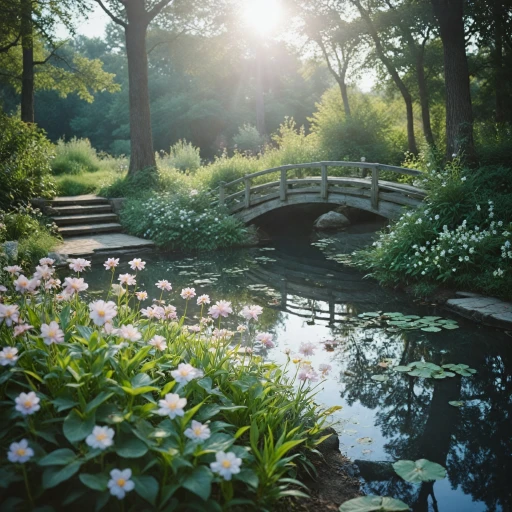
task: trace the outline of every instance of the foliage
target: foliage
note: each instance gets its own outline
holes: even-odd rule
[[[200,151],[199,148],[193,146],[191,143],[184,140],[180,140],[171,147],[168,155],[165,154],[160,156],[159,165],[174,168],[184,172],[195,172],[201,165]]]
[[[57,143],[55,150],[55,157],[52,162],[52,171],[54,175],[69,174],[80,174],[86,172],[97,172],[100,168],[100,163],[95,149],[91,145],[89,139],[78,139],[75,137],[66,142],[61,138]]]
[[[394,463],[393,468],[397,474],[407,482],[418,483],[438,480],[446,478],[446,469],[441,465],[425,459],[421,459],[416,461],[401,460]]]
[[[295,489],[301,484],[293,479],[295,464],[308,464],[305,456],[321,442],[324,420],[333,411],[321,409],[313,403],[313,391],[304,382],[296,387],[287,370],[240,349],[242,334],[221,333],[208,322],[201,322],[197,335],[185,328],[186,312],[180,321],[148,319],[134,304],[136,287],[110,288],[105,298],[113,297],[118,303],[87,302],[78,295],[63,295],[43,285],[30,303],[15,291],[12,280],[2,307],[17,306],[21,318],[1,323],[2,358],[9,362],[0,366],[1,453],[12,453],[13,463],[3,456],[0,467],[0,501],[9,509],[51,506],[59,510],[84,509],[91,510],[117,507],[113,483],[127,489],[127,510],[158,509],[221,511],[240,505],[266,511],[281,497],[305,495]],[[226,452],[241,460],[241,468],[222,476],[213,463]],[[194,438],[190,421],[197,421],[207,432],[203,439]],[[114,469],[131,470],[125,479],[108,483]],[[182,400],[175,408],[166,407],[166,400]],[[160,348],[148,342],[161,338],[166,345]],[[105,306],[108,310],[108,320],[96,313]],[[5,350],[16,349],[15,356],[7,360]],[[13,328],[28,328],[16,337]],[[25,451],[19,448],[24,439],[28,442]],[[252,345],[252,335],[242,339]],[[95,427],[106,427],[96,435]],[[29,395],[20,401],[21,393]],[[220,319],[214,323],[221,329]],[[125,485],[128,478],[134,485]]]
[[[358,253],[355,259],[361,267],[370,270],[371,274],[383,283],[404,283],[431,282],[508,298],[512,297],[512,275],[510,271],[512,226],[512,186],[509,169],[501,167],[484,167],[470,171],[462,168],[460,158],[456,158],[443,169],[436,168],[435,163],[426,162],[424,177],[418,184],[426,188],[428,195],[424,205],[414,211],[407,212],[387,231],[382,232],[372,248]]]
[[[340,506],[339,511],[342,512],[400,512],[409,511],[410,507],[400,500],[388,497],[368,496],[357,498],[347,501]]]
[[[35,126],[26,124],[14,117],[10,117],[0,111],[0,209],[6,209],[35,197],[52,198],[55,192],[53,180],[50,175],[50,161],[52,154],[52,145],[46,138],[44,133]]]
[[[228,247],[243,243],[246,237],[246,231],[243,225],[221,208],[211,206],[211,196],[192,190],[188,194],[184,193],[178,195],[169,193],[157,194],[140,199],[132,199],[126,203],[121,213],[121,221],[126,230],[132,234],[150,239],[162,248],[180,250],[213,250],[219,248]]]
[[[255,126],[250,124],[244,124],[243,126],[239,127],[238,132],[233,138],[233,142],[235,149],[243,153],[256,154],[262,150],[267,140],[260,134]]]

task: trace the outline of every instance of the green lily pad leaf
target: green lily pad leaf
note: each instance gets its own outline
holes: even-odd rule
[[[442,327],[445,329],[451,330],[458,329],[459,327],[458,325],[450,323],[446,323],[448,324],[442,324]]]
[[[465,405],[465,402],[461,401],[448,401],[449,405],[456,407],[461,407]]]
[[[361,318],[370,317],[372,318],[381,316],[380,313],[376,312],[366,312],[359,315],[357,316]]]
[[[411,366],[404,366],[400,365],[392,368],[393,371],[404,372],[409,372],[413,369],[412,368]]]
[[[387,375],[375,375],[371,376],[371,379],[375,381],[381,382],[385,382],[390,379],[389,378]]]
[[[416,461],[400,460],[393,464],[393,467],[396,473],[407,482],[418,483],[443,479],[446,477],[446,471],[444,467],[434,462],[432,462],[426,459],[420,459]]]
[[[398,312],[385,312],[387,313],[383,313],[382,316],[391,317],[403,317],[404,315],[402,313]]]
[[[421,367],[417,367],[419,368],[416,368],[412,371],[408,373],[409,376],[425,378],[430,378],[432,374],[432,370],[427,368]]]
[[[422,327],[421,330],[427,332],[440,332],[442,329],[438,327],[434,326],[431,326],[427,327]]]
[[[406,315],[405,318],[415,320],[419,319],[422,317],[415,315]]]
[[[366,445],[369,444],[373,443],[373,439],[369,437],[364,437],[356,439],[357,443]]]
[[[443,317],[435,316],[425,316],[424,315],[423,320],[432,321],[439,320]]]
[[[400,500],[388,497],[368,496],[364,496],[347,501],[340,506],[339,512],[396,512],[409,511],[410,507]]]

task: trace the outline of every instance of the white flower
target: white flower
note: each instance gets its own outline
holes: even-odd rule
[[[117,267],[119,263],[119,258],[108,258],[103,264],[106,270],[111,270]]]
[[[122,286],[122,284],[126,284],[127,286],[131,286],[136,284],[136,281],[135,276],[127,273],[119,275],[118,279]]]
[[[332,369],[332,366],[328,364],[323,363],[319,365],[319,369],[323,376],[327,376]]]
[[[28,446],[28,439],[23,439],[18,442],[15,442],[10,445],[8,453],[8,461],[15,463],[23,463],[27,462],[30,458],[34,456],[34,450]]]
[[[171,376],[180,384],[185,384],[196,378],[199,378],[203,376],[203,372],[193,367],[192,365],[184,363],[179,363],[177,370],[171,371]]]
[[[10,266],[7,266],[2,269],[9,273],[13,276],[17,276],[21,273],[22,269],[23,268],[18,265],[14,265]]]
[[[41,326],[41,335],[45,344],[50,345],[53,343],[62,343],[64,340],[64,332],[59,328],[59,324],[55,321],[53,321],[48,324],[43,323]]]
[[[210,307],[208,313],[215,319],[219,318],[219,316],[226,317],[231,313],[232,313],[231,302],[221,300],[216,302],[215,306]]]
[[[118,469],[113,469],[110,473],[111,478],[108,483],[108,487],[110,490],[110,494],[116,497],[120,500],[124,498],[127,492],[129,492],[133,490],[135,486],[134,482],[131,479],[132,473],[131,469],[120,470]]]
[[[305,356],[310,356],[314,354],[314,350],[315,348],[314,344],[310,342],[305,342],[307,343],[301,343],[299,350],[299,352],[303,354]]]
[[[106,322],[110,322],[117,314],[117,307],[114,302],[110,301],[106,302],[102,300],[98,300],[89,304],[90,314],[89,316],[92,320],[95,325],[99,326],[103,326]]]
[[[8,305],[0,304],[0,324],[4,322],[7,326],[11,326],[15,323],[19,322],[19,305]]]
[[[256,305],[253,305],[249,306],[245,306],[240,314],[247,320],[254,319],[254,320],[258,320],[258,316],[262,314],[263,310],[262,306]]]
[[[211,304],[210,303],[210,297],[207,295],[206,294],[199,296],[197,299],[197,305]]]
[[[196,296],[195,288],[183,288],[181,292],[181,297],[186,300],[190,300],[192,298]]]
[[[169,291],[173,290],[172,289],[172,287],[170,283],[166,280],[160,280],[156,283],[156,287],[162,290]]]
[[[131,324],[127,324],[129,325],[124,325],[119,328],[117,334],[117,335],[123,339],[131,341],[136,341],[140,340],[142,336],[141,335],[139,331]]]
[[[78,293],[84,291],[88,288],[88,284],[84,282],[84,278],[72,278],[66,277],[64,285],[64,292],[68,295],[73,295],[74,293]]]
[[[23,415],[30,415],[34,413],[40,409],[40,404],[39,406],[40,399],[36,396],[35,392],[31,392],[27,393],[21,393],[15,400],[16,404],[15,409]]]
[[[140,292],[136,292],[136,296],[139,301],[143,301],[147,299],[148,297],[148,295],[146,291],[138,291]]]
[[[46,257],[39,259],[39,264],[42,265],[53,266],[53,265],[55,262],[55,260],[51,258],[47,257]]]
[[[306,367],[300,371],[297,376],[298,380],[304,381],[308,380],[312,382],[317,382],[319,379],[318,374],[310,367]]]
[[[75,258],[77,259],[72,259],[68,260],[69,262],[69,268],[72,270],[76,272],[81,272],[85,270],[86,268],[91,266],[91,262],[88,260],[81,258]]]
[[[237,332],[242,333],[244,333],[247,329],[247,327],[243,325],[238,325],[237,328]]]
[[[129,261],[130,268],[133,270],[144,270],[146,263],[139,258],[134,258],[133,260]]]
[[[19,357],[18,355],[18,349],[15,347],[6,347],[0,351],[0,365],[3,366],[8,366],[6,365],[14,366]]]
[[[160,409],[157,410],[157,414],[164,416],[169,416],[172,420],[177,416],[184,416],[184,410],[183,410],[187,403],[187,398],[181,398],[178,394],[170,393],[165,395],[165,399],[159,400]]]
[[[103,450],[113,445],[113,438],[115,434],[114,430],[106,426],[103,427],[96,425],[93,429],[92,433],[86,438],[86,444],[94,449],[97,448]]]
[[[29,280],[25,275],[20,275],[14,282],[15,288],[17,292],[23,293],[32,291],[36,288],[38,284],[37,279]]]
[[[196,441],[203,441],[209,438],[211,434],[211,432],[208,426],[197,421],[193,420],[190,427],[184,431],[184,435],[190,439]]]
[[[232,452],[225,453],[221,451],[216,453],[216,462],[210,463],[210,467],[213,472],[217,473],[221,476],[226,480],[231,480],[233,474],[237,474],[240,473],[240,467],[243,461]]]
[[[33,276],[37,279],[49,280],[52,276],[54,272],[54,269],[45,265],[41,265],[36,267],[36,271]]]
[[[148,344],[153,346],[159,350],[162,351],[166,350],[167,346],[166,341],[164,337],[159,335],[155,335],[148,343]]]
[[[263,333],[258,333],[256,337],[256,340],[260,342],[267,348],[272,348],[275,346],[272,340],[273,338],[272,334],[268,333],[269,332],[265,332]]]

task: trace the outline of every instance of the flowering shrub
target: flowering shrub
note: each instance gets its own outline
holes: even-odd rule
[[[185,313],[178,322],[175,307],[167,303],[166,295],[173,285],[160,279],[161,300],[140,311],[136,276],[145,269],[145,263],[137,258],[129,262],[134,274],[116,275],[117,259],[109,258],[104,265],[112,283],[105,297],[87,304],[79,295],[89,287],[82,276],[91,263],[82,259],[71,260],[70,267],[77,275],[66,278],[62,290],[49,257],[42,259],[31,279],[21,274],[21,267],[10,266],[11,283],[1,292],[0,315],[0,501],[7,510],[47,508],[64,511],[78,506],[80,510],[112,510],[128,496],[128,510],[225,510],[241,504],[267,510],[277,498],[303,494],[289,486],[299,483],[293,478],[295,464],[308,461],[301,456],[322,442],[322,425],[330,410],[322,411],[312,402],[312,392],[306,382],[318,380],[316,372],[299,376],[302,382],[295,388],[285,369],[264,361],[252,351],[257,345],[250,334],[262,308],[249,305],[241,311],[246,322],[235,334],[222,328],[222,320],[233,313],[230,302],[219,301],[214,305],[206,294],[196,298],[194,288],[184,288]],[[202,308],[196,325],[186,326],[186,309],[192,299]],[[267,332],[260,343],[272,342]]]
[[[459,159],[455,158],[442,172],[428,169],[424,177],[414,184],[426,188],[428,195],[424,205],[416,210],[407,212],[387,231],[382,233],[371,249],[358,253],[355,260],[364,268],[370,268],[373,275],[382,282],[393,283],[400,281],[408,283],[423,282],[443,283],[508,298],[512,298],[512,209],[512,192],[510,184],[503,183],[504,173],[501,169],[470,171],[463,171]]]
[[[168,193],[154,195],[145,200],[137,199],[128,201],[121,213],[121,221],[128,231],[132,234],[150,239],[163,248],[183,250],[212,250],[242,243],[246,236],[246,231],[242,223],[230,216],[221,208],[210,206],[212,198],[193,190],[187,194],[175,195]]]

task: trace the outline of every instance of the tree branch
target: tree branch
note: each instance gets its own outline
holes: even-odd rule
[[[175,41],[182,35],[187,31],[184,29],[181,31],[173,37],[172,38],[157,42],[147,51],[148,56],[156,47],[166,44],[170,44]]]
[[[17,36],[15,40],[7,45],[3,47],[0,47],[0,53],[5,53],[11,48],[17,45],[17,44],[21,37],[21,31]]]
[[[59,58],[64,61],[64,59],[63,58],[56,55],[56,52],[68,42],[69,41],[64,41],[59,45],[54,47],[49,55],[42,61],[34,61],[33,63],[34,67],[36,65],[43,65],[47,63],[53,56],[55,56]]]
[[[174,2],[174,0],[160,0],[149,12],[148,10],[147,17],[148,23],[152,21],[168,3],[170,7]]]
[[[101,0],[95,0],[100,6],[105,13],[117,24],[122,26],[127,29],[128,24],[119,18],[114,15],[104,4]],[[125,3],[121,0],[121,4],[122,2],[123,4]]]

